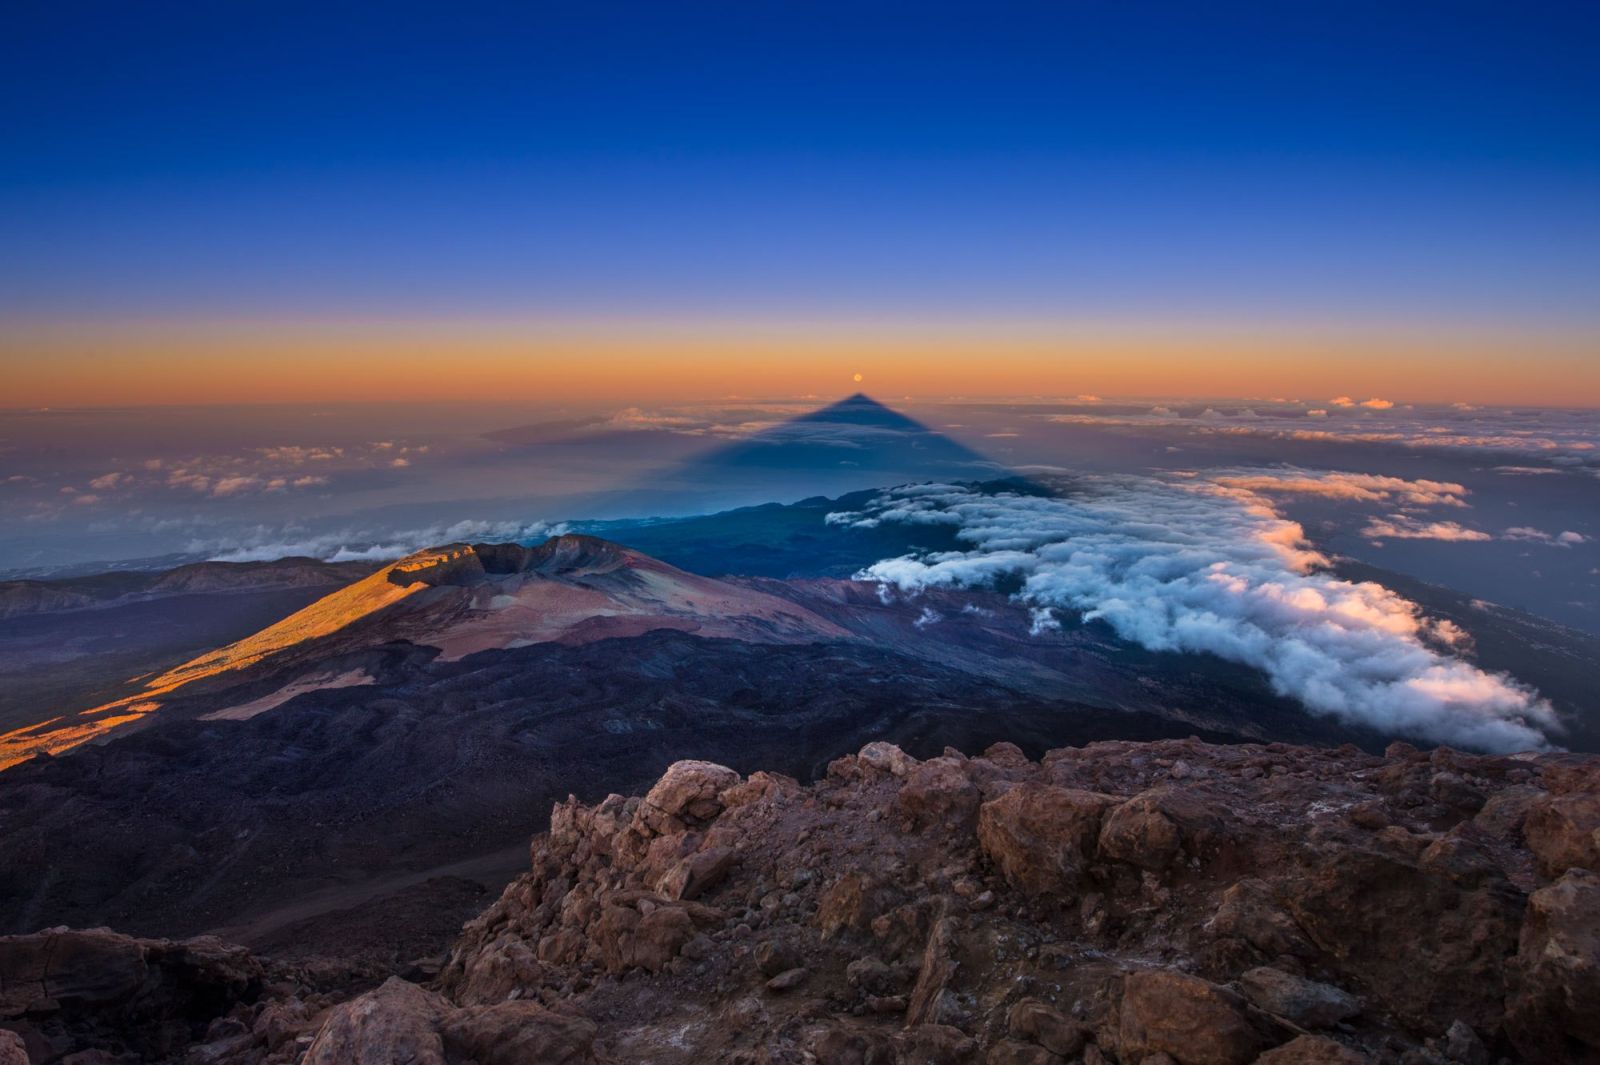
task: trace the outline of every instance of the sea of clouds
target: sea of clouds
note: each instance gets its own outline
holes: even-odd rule
[[[931,586],[981,586],[1005,577],[1022,579],[1018,598],[1035,609],[1036,630],[1047,629],[1052,610],[1063,609],[1108,623],[1119,636],[1153,650],[1208,653],[1261,670],[1276,691],[1299,700],[1310,712],[1391,733],[1499,752],[1548,747],[1559,726],[1552,708],[1536,692],[1505,675],[1485,672],[1461,656],[1466,635],[1448,622],[1428,619],[1417,605],[1379,584],[1338,579],[1299,525],[1282,517],[1271,497],[1278,493],[1402,501],[1413,506],[1458,506],[1464,489],[1455,484],[1310,471],[1263,470],[1169,476],[1109,476],[1075,479],[1056,495],[994,494],[955,484],[919,485],[886,490],[863,510],[830,514],[829,522],[869,527],[888,522],[951,524],[970,549],[882,560],[858,574],[910,594]]]

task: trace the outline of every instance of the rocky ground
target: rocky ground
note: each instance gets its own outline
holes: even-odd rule
[[[387,976],[302,958],[258,957],[215,940],[159,941],[67,929],[0,939],[0,1030],[0,1063],[164,1061],[224,1065],[502,1065],[569,1062],[906,1063],[1220,1065],[1390,1062],[1411,1065],[1600,1062],[1600,758],[1554,754],[1490,758],[1396,744],[1385,754],[1274,745],[1212,745],[1191,741],[1101,743],[1052,751],[1035,763],[1010,744],[918,761],[884,742],[835,761],[815,784],[693,761],[675,764],[645,796],[556,806],[549,832],[533,839],[530,870],[464,930],[449,956]]]

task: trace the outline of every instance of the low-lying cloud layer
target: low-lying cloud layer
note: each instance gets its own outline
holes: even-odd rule
[[[312,535],[303,531],[259,529],[252,535],[227,540],[195,541],[188,546],[192,553],[206,555],[211,561],[234,562],[264,561],[287,557],[310,557],[332,562],[396,559],[421,549],[457,542],[495,542],[528,541],[561,534],[567,525],[536,522],[466,520],[401,531],[348,529]]]
[[[1119,410],[1068,411],[1043,416],[1060,424],[1105,426],[1123,429],[1165,429],[1215,437],[1241,436],[1318,443],[1358,443],[1484,456],[1507,455],[1543,465],[1505,466],[1506,471],[1566,470],[1600,476],[1600,420],[1590,411],[1472,407],[1464,404],[1428,407],[1402,406],[1377,397],[1359,402],[1346,395],[1310,403],[1286,400],[1252,401],[1249,405],[1189,407],[1177,403]]]
[[[1154,650],[1209,653],[1262,670],[1277,692],[1296,698],[1312,712],[1389,732],[1499,752],[1544,747],[1558,724],[1549,703],[1508,676],[1485,672],[1453,652],[1464,636],[1455,626],[1426,619],[1417,605],[1376,583],[1340,580],[1326,571],[1327,560],[1308,544],[1301,526],[1282,517],[1267,493],[1303,489],[1310,481],[1300,473],[1230,474],[1231,484],[1198,477],[1168,479],[1117,476],[1075,481],[1069,494],[1051,497],[983,493],[960,485],[923,485],[888,490],[863,511],[830,515],[832,522],[868,526],[890,521],[956,525],[969,550],[883,560],[860,574],[911,593],[930,586],[979,586],[1008,575],[1024,581],[1018,597],[1041,612],[1062,608],[1105,621],[1122,637]],[[1383,477],[1384,484],[1335,479],[1336,490],[1380,493],[1382,498],[1431,497],[1448,505],[1456,487]]]

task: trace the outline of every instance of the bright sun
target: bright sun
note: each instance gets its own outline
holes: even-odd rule
[[[853,378],[855,382],[860,382],[863,380],[863,376],[860,372],[853,374]]]

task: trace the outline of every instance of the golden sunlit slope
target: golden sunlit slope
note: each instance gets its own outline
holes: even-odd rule
[[[844,629],[799,605],[743,585],[698,576],[605,541],[583,536],[560,536],[538,546],[454,544],[413,554],[337,591],[252,636],[196,658],[144,682],[138,692],[75,715],[58,717],[0,736],[0,769],[43,752],[54,754],[146,722],[162,705],[162,697],[205,680],[210,691],[262,676],[248,671],[260,664],[292,672],[276,690],[207,712],[207,719],[244,719],[317,689],[369,683],[372,678],[356,670],[318,668],[322,658],[405,640],[439,649],[445,661],[480,652],[554,641],[580,643],[667,628],[708,636],[762,643],[798,643],[849,637]]]
[[[330,634],[425,589],[425,584],[398,585],[388,578],[393,565],[330,594],[298,612],[248,638],[193,659],[145,682],[140,692],[68,717],[58,717],[0,735],[0,770],[42,752],[54,754],[86,743],[145,717],[161,707],[157,698],[195,681],[227,672],[245,669],[282,650]]]

